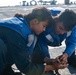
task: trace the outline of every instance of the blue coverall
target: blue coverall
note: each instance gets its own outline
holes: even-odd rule
[[[70,63],[74,66],[76,66],[76,57],[75,53],[76,43],[76,27],[74,27],[72,31],[66,32],[68,33],[58,35],[56,34],[54,29],[54,25],[53,25],[51,26],[50,27],[45,30],[47,31],[45,31],[41,34],[39,35],[39,39],[40,43],[44,45],[44,46],[41,47],[37,49],[34,49],[33,53],[32,54],[32,61],[35,63],[44,63],[44,59],[47,55],[48,58],[50,56],[48,50],[47,45],[55,47],[56,46],[60,46],[63,40],[66,39],[66,43],[64,44],[66,44],[66,48],[63,53],[67,53],[69,56],[69,60],[68,58],[69,62]],[[53,11],[50,13],[54,14],[53,16],[58,14],[59,13],[54,13],[56,14],[53,13],[58,11]],[[44,43],[41,43],[42,42]]]

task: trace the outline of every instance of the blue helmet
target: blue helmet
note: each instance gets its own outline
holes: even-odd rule
[[[56,16],[61,12],[65,10],[64,8],[58,7],[52,7],[54,8],[49,8],[52,15],[52,16]]]

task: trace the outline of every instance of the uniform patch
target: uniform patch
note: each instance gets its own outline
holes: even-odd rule
[[[70,32],[67,32],[67,37],[69,37],[71,35],[72,31],[68,31]]]
[[[46,36],[47,40],[50,40],[48,41],[53,42],[54,41],[51,35],[49,34],[47,35]]]
[[[30,47],[33,43],[33,49],[35,46],[37,41],[37,37],[35,35],[31,34],[29,35],[28,36],[28,42],[27,46]]]
[[[27,46],[30,47],[34,41],[34,36],[35,35],[32,34],[28,35],[28,42]]]

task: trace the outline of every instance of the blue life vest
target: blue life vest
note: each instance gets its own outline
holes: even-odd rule
[[[34,47],[34,42],[35,38],[34,40],[34,34],[30,29],[29,25],[27,24],[26,19],[18,17],[14,17],[4,20],[0,20],[0,26],[6,27],[11,29],[17,32],[23,37],[25,41],[28,40],[27,47],[29,48],[30,52],[31,53]],[[30,41],[31,38],[31,43]]]

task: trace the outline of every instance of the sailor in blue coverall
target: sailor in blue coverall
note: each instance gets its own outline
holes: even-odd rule
[[[39,44],[38,45],[36,45],[36,47],[34,49],[33,53],[32,53],[32,60],[35,63],[36,62],[36,63],[44,63],[43,59],[44,59],[44,57],[46,57],[46,56],[50,58],[50,54],[49,54],[48,47],[46,46],[47,44],[45,43],[47,39],[44,38],[45,37],[44,34],[41,34],[40,36],[37,37],[40,37],[38,38],[39,40],[38,40]],[[62,11],[54,8],[52,8],[50,11],[53,16],[57,16]],[[54,42],[53,45],[50,46],[54,46],[54,43],[56,43]],[[41,58],[39,58],[39,55],[42,55],[40,56]],[[53,33],[53,31],[49,31]],[[37,57],[35,57],[36,55]],[[62,9],[62,8],[61,8]],[[64,10],[64,9],[63,9]],[[42,38],[42,39],[41,38]],[[45,40],[45,41],[44,40]],[[44,42],[43,42],[44,41]]]
[[[33,52],[32,57],[32,61],[35,63],[44,63],[44,58],[46,57],[50,58],[49,52],[48,51],[48,47],[45,45],[54,46],[52,47],[59,46],[60,46],[63,40],[66,39],[66,43],[64,44],[66,44],[66,48],[63,53],[63,54],[66,53],[67,53],[69,58],[68,59],[69,64],[74,65],[72,66],[76,67],[76,57],[75,53],[76,43],[76,39],[75,41],[76,37],[76,28],[75,24],[74,27],[67,32],[63,34],[56,34],[55,29],[55,24],[53,24],[53,25],[46,29],[46,31],[41,34],[40,33],[39,40],[41,39],[40,43],[41,42],[43,41],[42,46],[36,50],[36,48]],[[55,10],[54,12],[56,12]],[[55,14],[56,16],[56,13]]]
[[[35,41],[34,37],[33,32],[30,31],[28,26],[23,23],[24,19],[22,19],[14,17],[15,18],[13,18],[10,20],[4,22],[0,21],[0,37],[6,45],[6,48],[8,49],[2,50],[4,51],[0,50],[0,55],[1,53],[0,57],[1,55],[2,57],[0,60],[0,74],[6,66],[11,65],[15,63],[18,68],[21,72],[26,73],[32,68],[33,68],[33,65],[35,65],[30,62],[29,61],[28,59],[30,58],[28,57],[31,53],[33,49],[34,43],[34,39]],[[31,40],[31,44],[30,41],[28,43],[28,39],[29,40]],[[29,38],[27,38],[28,35]],[[14,20],[14,24],[13,22]],[[18,20],[18,24],[17,22]],[[26,21],[25,22],[26,24]],[[25,29],[27,30],[24,30]]]
[[[8,69],[5,67],[10,66],[13,64],[15,64],[19,70],[27,75],[40,75],[44,72],[45,66],[40,64],[33,64],[31,61],[29,56],[30,56],[33,50],[36,43],[36,34],[40,34],[43,30],[44,31],[50,21],[48,21],[52,19],[51,15],[50,17],[50,12],[44,7],[40,7],[42,8],[36,8],[36,9],[32,11],[33,12],[27,15],[24,16],[26,17],[18,17],[17,15],[14,17],[4,20],[0,20],[0,75],[4,75],[3,73],[5,68]],[[35,27],[34,30],[31,28],[30,27],[30,26]],[[39,11],[41,13],[36,13]],[[9,72],[9,70],[7,71]],[[7,74],[9,75],[11,74]]]

